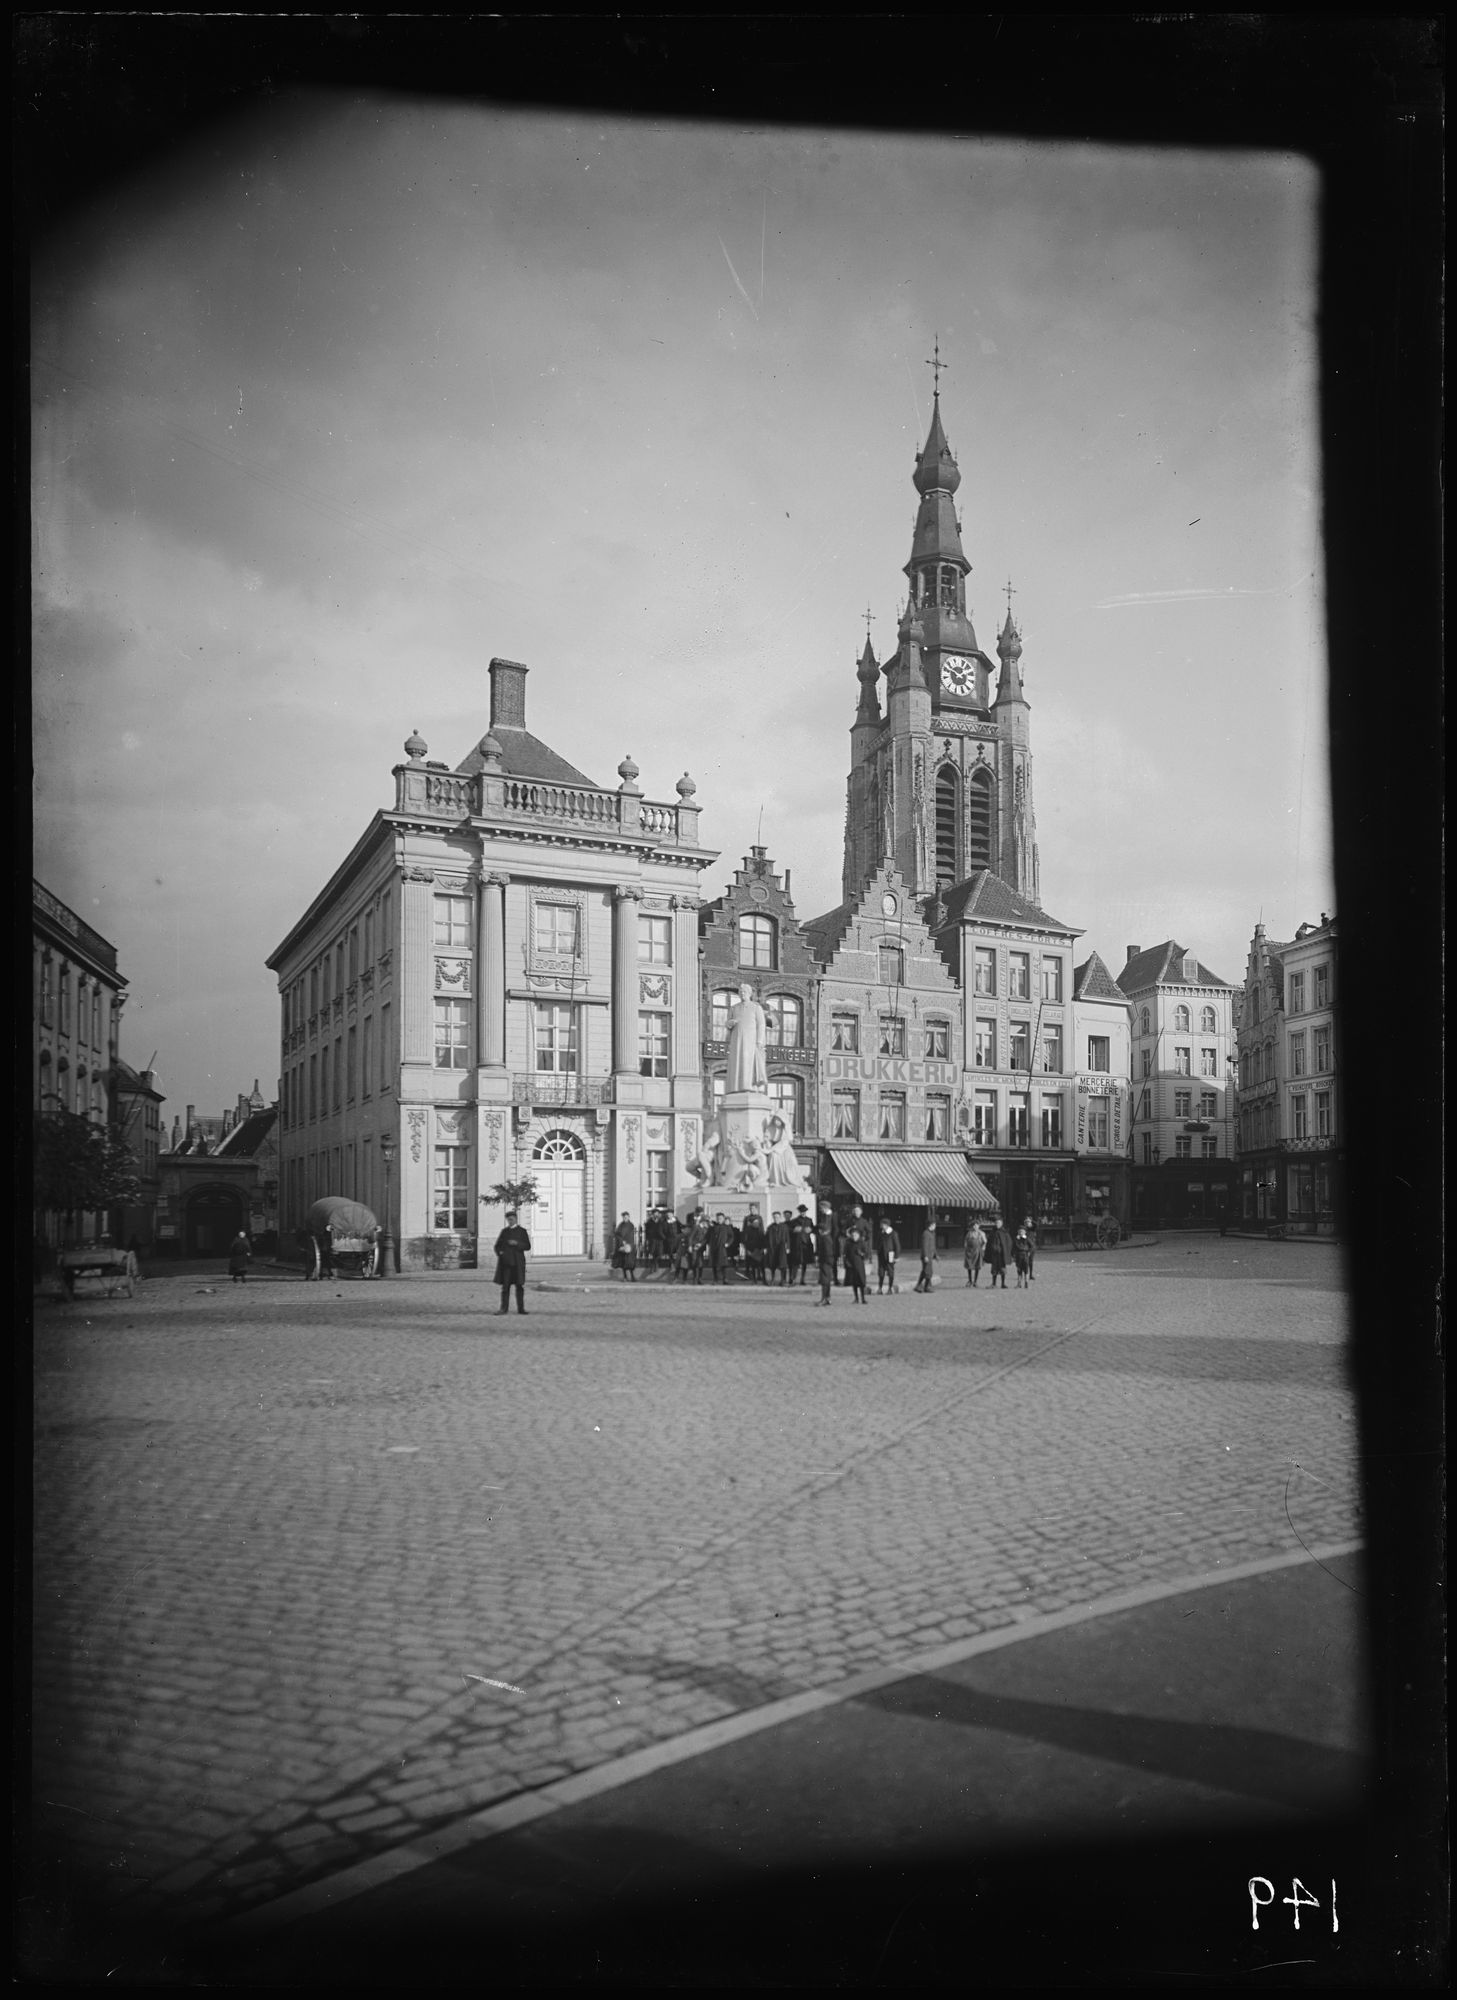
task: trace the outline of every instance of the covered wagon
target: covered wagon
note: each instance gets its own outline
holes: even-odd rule
[[[308,1211],[299,1239],[306,1255],[305,1278],[335,1277],[353,1270],[363,1278],[377,1275],[380,1261],[381,1227],[369,1207],[349,1198],[331,1195],[315,1202]]]

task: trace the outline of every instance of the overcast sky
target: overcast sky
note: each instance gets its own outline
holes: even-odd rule
[[[938,331],[977,639],[992,654],[1009,575],[1024,639],[1044,905],[1118,970],[1126,947],[1174,937],[1236,981],[1257,917],[1277,936],[1332,908],[1316,415],[1315,174],[1297,158],[650,125],[355,97],[301,97],[214,132],[205,147],[105,196],[37,266],[35,308],[36,874],[115,944],[131,986],[122,1053],[139,1068],[156,1049],[166,1115],[276,1088],[278,1004],[264,961],[393,791],[390,773],[412,728],[454,766],[486,730],[492,654],[529,664],[527,725],[604,786],[630,751],[649,799],[694,776],[715,895],[762,828],[805,917],[839,901],[846,769],[866,606],[878,654],[893,648]]]

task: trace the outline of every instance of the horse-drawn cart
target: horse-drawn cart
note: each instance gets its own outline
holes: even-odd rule
[[[333,1278],[352,1271],[367,1279],[379,1273],[381,1227],[369,1208],[346,1197],[323,1197],[310,1207],[299,1239],[306,1258],[305,1279]]]
[[[134,1296],[139,1274],[137,1259],[132,1250],[106,1245],[88,1245],[61,1250],[58,1261],[58,1270],[67,1297],[74,1299],[79,1282],[99,1282],[104,1288],[104,1295],[110,1297],[119,1292],[128,1299]]]

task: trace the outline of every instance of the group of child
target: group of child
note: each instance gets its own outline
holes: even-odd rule
[[[712,1282],[727,1283],[730,1272],[741,1273],[749,1282],[781,1286],[806,1285],[809,1266],[817,1266],[823,1283],[826,1264],[854,1289],[859,1303],[867,1296],[870,1258],[874,1255],[880,1294],[897,1292],[896,1270],[901,1246],[891,1222],[883,1219],[874,1230],[856,1206],[841,1229],[834,1229],[830,1212],[822,1209],[817,1223],[803,1204],[797,1211],[773,1211],[767,1224],[755,1209],[739,1225],[720,1212],[711,1217],[701,1209],[681,1222],[667,1209],[650,1211],[641,1231],[626,1211],[614,1230],[612,1264],[623,1280],[635,1282],[640,1262],[650,1275],[662,1272],[679,1282],[702,1284],[706,1268]],[[1036,1238],[1033,1218],[1026,1216],[1013,1235],[995,1213],[984,1223],[974,1219],[967,1231],[964,1254],[968,1285],[977,1286],[983,1267],[1005,1290],[1007,1269],[1015,1267],[1019,1289],[1033,1280]],[[921,1239],[921,1270],[914,1290],[930,1292],[937,1255],[935,1223],[928,1222]]]

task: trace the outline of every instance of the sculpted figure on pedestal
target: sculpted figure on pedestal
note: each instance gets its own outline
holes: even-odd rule
[[[731,1014],[728,1040],[726,1089],[729,1093],[767,1090],[764,1052],[766,1037],[766,1017],[764,1009],[754,998],[751,986],[744,982],[739,988],[739,1003]]]

